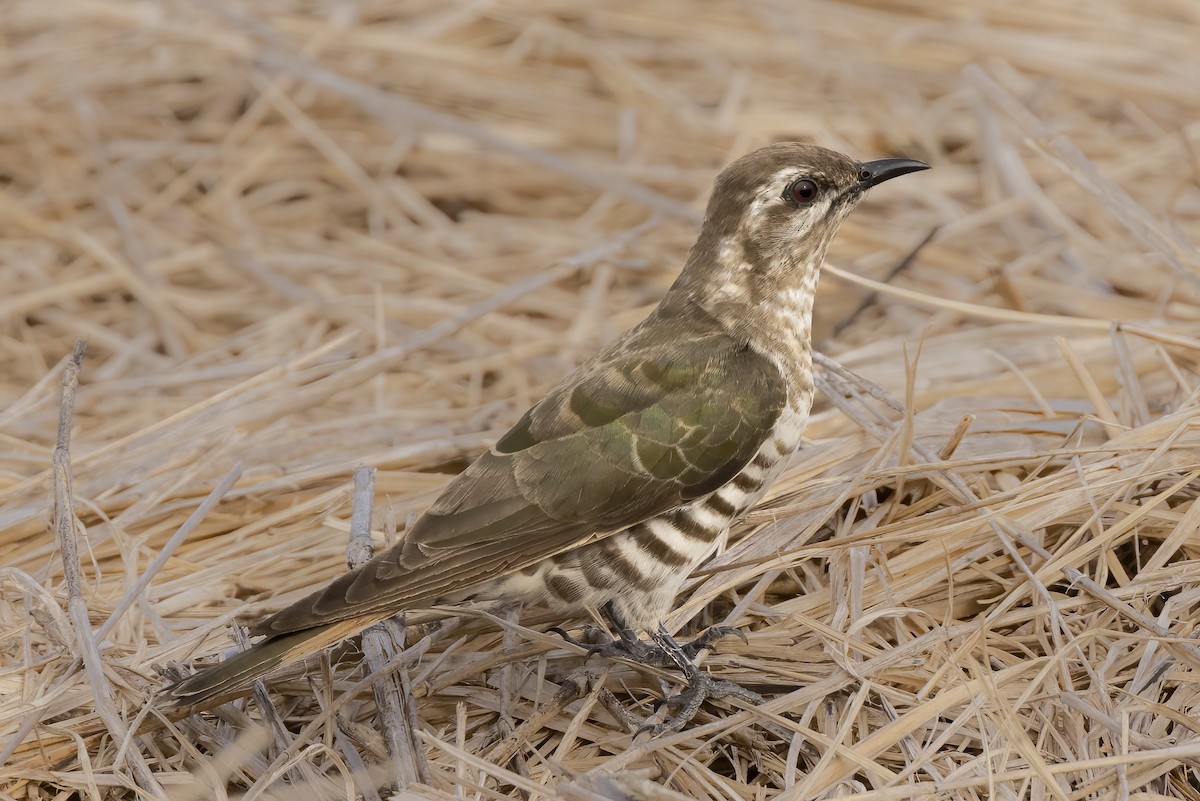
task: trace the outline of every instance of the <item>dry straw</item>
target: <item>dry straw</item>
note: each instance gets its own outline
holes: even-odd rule
[[[0,799],[386,799],[496,799],[1091,799],[1200,798],[1199,504],[1200,216],[1200,7],[1190,0],[1003,2],[523,2],[7,0],[0,26]],[[162,669],[236,647],[233,621],[278,609],[344,569],[347,558],[388,540],[558,376],[645,313],[681,266],[715,169],[753,146],[798,137],[865,157],[912,155],[936,169],[886,186],[861,207],[839,236],[818,304],[823,396],[805,448],[781,483],[686,588],[672,627],[727,623],[747,632],[704,657],[704,669],[761,690],[765,704],[710,704],[687,731],[654,740],[630,737],[675,678],[582,656],[546,630],[555,615],[506,609],[418,612],[342,647],[213,714],[163,723],[150,703]]]

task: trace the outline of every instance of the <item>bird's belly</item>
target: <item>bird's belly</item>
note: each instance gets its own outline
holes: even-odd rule
[[[595,609],[612,600],[627,622],[636,629],[653,630],[663,620],[686,577],[715,549],[718,540],[735,520],[759,501],[798,446],[808,410],[787,409],[752,461],[729,482],[707,496],[636,525],[604,539],[561,553],[513,574],[504,576],[473,593],[475,597],[521,599],[537,603],[546,603],[564,611]]]

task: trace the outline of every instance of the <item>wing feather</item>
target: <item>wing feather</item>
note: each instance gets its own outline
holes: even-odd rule
[[[786,383],[770,361],[704,319],[651,322],[653,317],[571,376],[532,409],[487,452],[456,477],[400,543],[316,593],[256,625],[254,632],[272,637],[388,609],[398,611],[527,567],[551,556],[611,534],[714,491],[735,476],[752,459],[770,433],[787,400]],[[677,336],[663,341],[663,330],[671,324]]]

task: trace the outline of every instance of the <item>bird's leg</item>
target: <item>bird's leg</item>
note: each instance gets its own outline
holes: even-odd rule
[[[639,733],[648,732],[654,735],[677,732],[689,723],[696,714],[705,700],[735,697],[757,705],[764,702],[764,698],[734,682],[713,679],[699,669],[685,651],[686,646],[679,645],[661,625],[652,636],[654,643],[682,673],[687,682],[688,688],[678,695],[665,700],[667,705],[679,708],[676,713],[655,724],[643,726]]]
[[[620,614],[610,600],[602,606],[601,610],[611,629],[618,636],[599,642],[582,642],[576,639],[560,628],[554,627],[549,630],[557,633],[570,643],[586,649],[588,656],[598,654],[608,657],[622,658],[655,667],[672,667],[674,663],[658,646],[641,640]]]
[[[661,666],[670,666],[675,664],[674,660],[657,642],[653,645],[647,644],[638,637],[636,633],[625,621],[616,608],[614,602],[608,601],[601,610],[614,630],[618,632],[622,646],[629,646],[631,651],[642,653],[648,651],[653,653],[656,663]],[[709,648],[719,640],[731,635],[739,636],[744,642],[748,642],[746,635],[739,629],[729,626],[712,626],[690,641],[674,646],[690,660],[695,659],[701,651]]]
[[[639,638],[636,632],[624,619],[612,601],[607,601],[600,610],[617,637],[604,642],[595,643],[579,641],[560,628],[554,627],[550,629],[572,644],[587,649],[588,655],[599,654],[609,657],[618,657],[656,667],[676,667],[675,660],[657,642],[648,643]],[[713,626],[690,641],[675,646],[689,661],[695,659],[701,651],[709,648],[719,640],[734,634],[747,643],[746,635],[737,628],[729,626]]]

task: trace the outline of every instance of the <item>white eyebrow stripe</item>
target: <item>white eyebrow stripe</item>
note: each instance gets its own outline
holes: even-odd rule
[[[775,172],[768,183],[768,186],[772,186],[779,182],[781,183],[784,177],[791,177],[793,173],[798,173],[797,168],[789,166],[790,167],[785,167]]]

